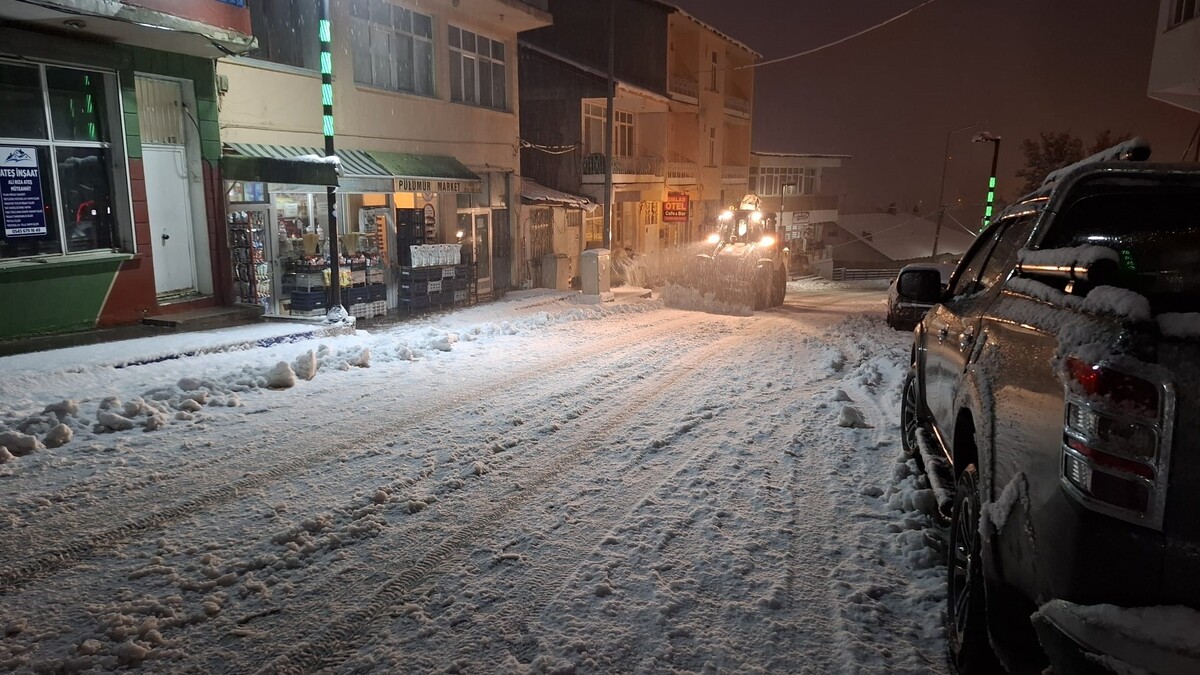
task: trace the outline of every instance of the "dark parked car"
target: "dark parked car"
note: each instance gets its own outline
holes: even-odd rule
[[[1002,212],[966,253],[943,293],[926,280],[913,300],[938,303],[917,326],[901,411],[904,448],[921,456],[949,521],[948,617],[952,660],[963,673],[987,670],[998,662],[1013,672],[1040,672],[1048,662],[1056,672],[1200,672],[1200,625],[1192,626],[1200,600],[1200,425],[1200,195],[1200,165],[1160,165],[1114,160],[1148,155],[1148,146],[1134,141],[1051,175],[1041,189]]]
[[[954,264],[920,263],[905,266],[898,274],[889,287],[888,298],[887,324],[894,329],[899,330],[911,331],[935,303],[916,300],[915,298],[926,298],[945,289],[954,268]]]

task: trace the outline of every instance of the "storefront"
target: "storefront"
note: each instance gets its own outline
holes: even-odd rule
[[[353,317],[370,318],[393,308],[411,309],[462,303],[474,297],[478,280],[488,272],[490,259],[474,258],[470,244],[488,236],[487,228],[466,227],[456,209],[458,199],[483,192],[483,180],[452,158],[356,150],[338,150],[338,176],[310,177],[314,166],[332,169],[335,165],[318,160],[324,153],[314,148],[228,143],[227,190],[231,265],[237,302],[258,305],[269,316],[296,317],[323,316],[332,300],[330,296],[327,183],[336,181],[342,303]],[[239,172],[231,166],[247,159],[276,161],[271,172]],[[434,268],[453,282],[430,284],[424,277]],[[309,183],[294,179],[295,170],[309,167]],[[421,298],[414,299],[413,276],[421,278]]]
[[[161,51],[146,47],[73,38],[10,26],[0,27],[1,52],[18,56],[0,56],[0,87],[5,105],[0,120],[0,314],[0,340],[136,323],[147,317],[220,304],[214,248],[220,245],[217,212],[211,207],[220,195],[217,166],[220,150],[211,44],[180,39],[172,44],[196,50],[194,55]],[[128,33],[128,39],[149,41],[171,31],[142,26]],[[103,26],[103,19],[89,19],[83,33]]]

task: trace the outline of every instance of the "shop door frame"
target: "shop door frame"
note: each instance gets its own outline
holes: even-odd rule
[[[469,233],[472,261],[475,267],[477,293],[481,295],[489,295],[492,291],[492,273],[494,262],[492,247],[494,234],[492,228],[491,207],[478,207],[467,209],[458,209],[457,216],[461,222],[462,216],[469,216],[471,225]],[[480,247],[478,224],[480,217],[486,218],[487,238],[484,246]],[[486,256],[486,275],[481,273],[481,256]]]
[[[194,270],[194,293],[211,296],[214,292],[213,261],[210,250],[210,238],[201,140],[195,113],[198,109],[195,92],[195,84],[193,80],[137,71],[134,75],[135,81],[139,79],[171,83],[179,87],[184,141],[182,145],[185,153],[190,204],[192,253]],[[146,142],[143,147],[162,145]],[[176,296],[177,292],[169,292],[168,296]],[[147,193],[147,205],[151,197]]]

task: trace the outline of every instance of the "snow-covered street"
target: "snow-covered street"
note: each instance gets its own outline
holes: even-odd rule
[[[634,299],[597,306],[576,304],[560,293],[526,292],[497,303],[381,329],[194,355],[140,365],[118,345],[0,360],[0,509],[0,668],[45,671],[113,670],[124,666],[171,672],[764,672],[945,672],[943,546],[928,517],[934,498],[902,454],[896,420],[911,338],[884,325],[883,291],[876,286],[792,284],[785,305],[772,311],[724,314],[690,310],[685,299]]]

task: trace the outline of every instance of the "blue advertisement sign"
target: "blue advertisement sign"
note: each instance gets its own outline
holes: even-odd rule
[[[244,0],[218,0],[221,2],[239,7],[244,7]]]
[[[0,211],[3,215],[5,238],[47,235],[48,231],[42,191],[42,184],[36,149],[32,147],[1,146],[0,151]]]

